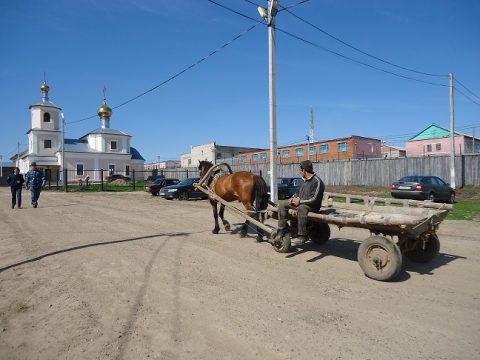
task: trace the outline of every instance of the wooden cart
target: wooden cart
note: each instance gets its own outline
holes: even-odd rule
[[[440,204],[427,201],[401,200],[325,192],[322,203],[322,207],[318,213],[309,213],[307,227],[309,239],[318,244],[322,244],[330,239],[330,224],[341,227],[351,227],[362,228],[370,230],[371,235],[360,244],[357,255],[359,264],[366,275],[375,280],[386,281],[394,279],[400,272],[402,268],[402,253],[411,260],[417,262],[429,262],[439,253],[440,244],[436,231],[454,205]],[[290,230],[290,234],[279,240],[275,239],[278,230],[256,220],[248,213],[232,204],[220,198],[205,185],[205,181],[210,175],[210,171],[196,184],[196,188],[222,204],[229,210],[244,218],[263,230],[269,236],[269,241],[277,252],[284,253],[290,251],[291,243],[291,236],[295,236],[297,211],[290,209],[288,215]],[[271,202],[267,212],[269,217],[277,218],[278,212],[277,205]],[[209,170],[214,171],[224,164],[218,164]]]

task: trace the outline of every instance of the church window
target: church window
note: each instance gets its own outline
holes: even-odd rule
[[[108,167],[109,175],[111,175],[115,174],[115,164],[109,164]]]
[[[76,166],[76,175],[79,176],[83,176],[84,174],[84,164],[82,163],[77,163]]]
[[[50,113],[46,112],[43,115],[43,121],[46,122],[51,122],[51,117]]]
[[[129,176],[130,174],[130,165],[126,164],[125,167],[125,176]]]
[[[53,147],[52,146],[51,140],[44,140],[44,147],[45,149]]]
[[[111,141],[110,145],[110,149],[113,150],[117,150],[117,141]]]

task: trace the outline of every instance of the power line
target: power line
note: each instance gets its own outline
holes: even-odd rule
[[[436,83],[415,78],[399,74],[361,61],[350,57],[343,54],[327,48],[308,40],[277,27],[276,26],[276,30],[305,43],[312,46],[324,51],[328,52],[337,56],[345,59],[359,64],[373,69],[379,71],[402,78],[418,82],[436,86],[445,87],[449,85]]]
[[[460,85],[472,95],[478,99],[480,100],[480,97],[474,93],[470,90],[455,77],[454,81],[456,82]]]
[[[221,46],[199,60],[163,81],[157,85],[126,101],[111,108],[113,109],[117,109],[129,103],[134,101],[143,96],[155,90],[178,77],[188,71],[192,69],[201,63],[225,48],[252,30],[262,22],[258,21],[253,25]],[[78,120],[66,123],[67,124],[72,124],[88,120],[98,116],[97,115],[94,115]]]
[[[466,94],[457,88],[453,89],[457,92],[458,92],[468,99],[473,103],[479,106],[480,106],[480,103],[476,101]]]
[[[375,70],[379,71],[402,78],[414,81],[431,85],[444,87],[448,87],[448,85],[444,84],[435,83],[398,74],[388,70],[369,64],[363,62],[327,48],[300,37],[278,27],[276,27],[276,31],[277,30],[296,39],[327,52],[331,53],[335,55],[353,62],[357,63]],[[211,0],[206,0],[217,5],[227,10],[246,18],[256,21],[256,20],[231,8],[224,5],[220,4],[215,1]],[[246,0],[246,1],[256,5],[255,3]]]
[[[299,20],[312,27],[319,31],[325,35],[341,43],[346,46],[374,59],[385,63],[398,68],[401,69],[423,75],[435,77],[448,77],[448,75],[437,74],[433,74],[415,70],[407,67],[401,66],[381,58],[366,52],[350,44],[331,34],[312,23],[304,19],[287,9],[285,9],[287,12]]]

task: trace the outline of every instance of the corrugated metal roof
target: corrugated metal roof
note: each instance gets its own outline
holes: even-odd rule
[[[145,161],[145,160],[141,155],[138,150],[132,147],[130,147],[130,152],[132,156],[132,160],[141,160]]]
[[[450,136],[450,130],[440,126],[433,124],[432,124],[413,137],[409,139],[409,141],[424,140],[428,139],[441,138],[445,138]],[[457,132],[454,132],[455,135],[463,135]]]
[[[70,152],[99,152],[91,148],[86,140],[72,139],[65,139],[65,149],[63,150]],[[61,151],[61,149],[58,150]]]

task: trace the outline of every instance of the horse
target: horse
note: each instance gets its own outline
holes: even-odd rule
[[[260,221],[260,214],[262,214],[261,221],[263,222],[265,215],[260,212],[266,209],[268,205],[268,199],[267,186],[265,181],[261,176],[245,171],[241,171],[228,174],[220,174],[220,170],[213,172],[209,179],[206,179],[206,185],[217,195],[226,201],[231,202],[236,200],[240,201],[248,212],[253,212],[252,217]],[[210,203],[212,207],[215,222],[215,226],[211,233],[216,234],[220,231],[218,220],[219,215],[226,231],[230,231],[230,224],[224,217],[224,212],[225,206],[221,203],[219,212],[217,212],[217,203],[219,203],[210,197]],[[208,161],[199,161],[199,167],[200,177],[203,178],[208,171],[212,168],[213,164]],[[240,232],[242,238],[246,236],[249,222],[247,219],[242,226]],[[263,236],[263,231],[257,227],[257,240],[260,242]]]

